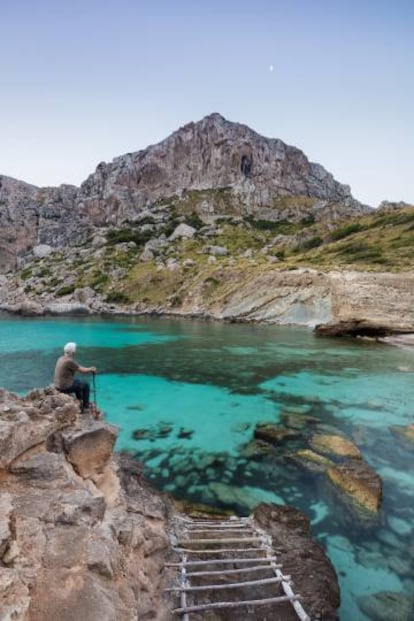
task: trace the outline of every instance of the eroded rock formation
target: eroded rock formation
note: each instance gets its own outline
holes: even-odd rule
[[[246,126],[228,121],[218,114],[211,114],[197,123],[189,123],[158,144],[116,158],[109,164],[102,162],[79,188],[67,185],[39,188],[5,176],[0,177],[0,269],[14,269],[18,258],[36,247],[37,255],[83,241],[98,227],[116,226],[125,221],[145,218],[148,210],[163,202],[167,207],[195,211],[207,217],[226,214],[243,214],[265,219],[300,221],[307,218],[334,220],[349,215],[364,213],[369,209],[353,199],[349,187],[339,183],[321,165],[310,162],[299,149],[287,145],[280,140],[264,138]]]

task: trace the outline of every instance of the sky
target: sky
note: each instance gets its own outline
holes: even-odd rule
[[[0,0],[0,173],[38,185],[81,184],[99,163],[158,142],[181,126],[217,111],[229,120],[244,123],[263,136],[280,139],[303,150],[309,160],[320,163],[342,183],[350,184],[353,195],[360,201],[375,207],[383,200],[414,202],[414,0],[401,0],[145,0]]]

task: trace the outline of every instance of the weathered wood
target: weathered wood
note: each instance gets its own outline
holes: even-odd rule
[[[182,557],[183,563],[181,569],[181,577],[182,585],[184,586],[188,586],[189,584],[187,580],[186,573],[186,568],[185,563],[186,559],[186,555],[182,555],[184,556]],[[186,590],[182,590],[180,596],[180,603],[182,608],[185,609],[187,608],[187,595]],[[189,621],[189,614],[185,612],[183,615],[183,621]]]
[[[175,614],[180,614],[212,609],[223,608],[233,608],[247,606],[255,606],[266,605],[274,603],[281,603],[291,601],[292,597],[286,596],[282,596],[253,600],[242,600],[231,602],[214,602],[207,604],[190,606],[185,609],[181,608],[174,609],[171,611]],[[297,595],[293,597],[296,601],[301,597]]]
[[[275,561],[278,559],[275,557],[268,558],[266,557],[258,557],[254,558],[243,558],[221,559],[199,560],[193,560],[195,561],[187,560],[185,565],[198,565],[221,564],[228,564],[237,563],[242,564],[260,561],[261,562],[268,562],[270,563]],[[181,567],[182,563],[166,563],[165,566],[168,567]],[[279,564],[274,566],[281,569],[282,565]],[[272,568],[272,565],[269,564],[269,567]]]
[[[212,539],[192,539],[180,540],[177,542],[179,545],[194,544],[217,544],[246,543],[260,543],[262,540],[258,537],[238,537],[234,538]]]
[[[210,533],[211,535],[211,531],[214,530],[218,531],[217,535],[218,534],[220,533],[224,534],[228,534],[228,530],[229,531],[233,534],[235,532],[246,533],[246,532],[254,534],[254,530],[251,528],[236,528],[226,529],[215,527],[210,527],[212,528],[196,529],[187,529],[188,533],[189,534],[198,533],[196,534],[206,533]]]
[[[165,591],[193,592],[194,591],[222,590],[236,588],[243,588],[249,586],[258,586],[283,582],[289,582],[291,576],[284,576],[282,577],[278,577],[247,581],[222,584],[214,584],[194,586],[181,586],[166,588]]]
[[[252,552],[263,551],[262,547],[253,547],[251,548],[226,548],[218,549],[220,548],[212,549],[200,549],[178,548],[173,548],[173,550],[179,553],[182,552],[198,554],[212,554],[234,552]]]
[[[299,601],[292,598],[291,603],[296,613],[301,621],[311,621],[310,617],[309,617]],[[289,582],[282,581],[281,585],[286,596],[291,597],[294,595],[293,589],[291,587],[291,583]],[[265,543],[266,554],[270,557],[272,550],[270,537],[267,537],[267,543]],[[274,563],[270,562],[276,576],[278,577],[282,575],[280,568],[276,567]]]
[[[192,577],[196,576],[203,577],[201,576],[220,575],[226,575],[244,573],[254,572],[262,570],[273,571],[272,566],[270,565],[259,565],[257,566],[252,566],[248,567],[231,569],[225,570],[226,569],[218,570],[213,570],[194,572],[187,572],[187,577]]]

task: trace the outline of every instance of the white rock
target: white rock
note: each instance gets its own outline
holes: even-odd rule
[[[140,256],[140,261],[145,262],[149,262],[153,260],[154,259],[154,255],[152,251],[148,248],[146,247],[143,251]]]
[[[196,233],[196,229],[184,223],[180,223],[176,228],[169,238],[170,241],[173,241],[178,238],[193,238]]]
[[[44,244],[39,244],[33,248],[33,253],[35,257],[39,258],[43,258],[49,256],[53,250],[53,249],[50,245]]]
[[[211,246],[209,250],[210,254],[214,256],[224,256],[228,254],[228,251],[226,247],[220,246]]]

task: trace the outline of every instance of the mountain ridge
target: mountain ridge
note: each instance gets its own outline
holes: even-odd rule
[[[40,187],[5,176],[0,176],[0,270],[15,269],[20,258],[31,252],[36,245],[46,244],[56,249],[86,241],[97,228],[118,226],[127,221],[136,221],[149,209],[157,208],[162,202],[166,210],[191,210],[206,220],[219,216],[238,215],[273,221],[283,220],[300,221],[309,217],[328,220],[366,213],[371,209],[354,200],[348,186],[341,184],[321,165],[309,161],[302,151],[276,138],[265,138],[245,125],[229,121],[216,112],[196,122],[186,124],[158,143],[142,150],[118,156],[109,163],[101,162],[79,187],[68,184]]]

